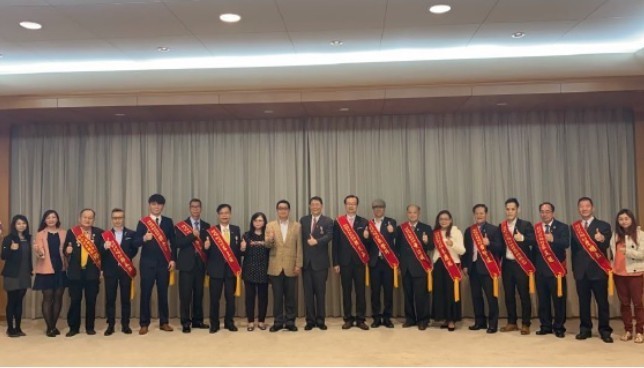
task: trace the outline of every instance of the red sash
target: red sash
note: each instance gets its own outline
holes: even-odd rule
[[[135,278],[137,272],[132,261],[125,253],[116,239],[114,235],[111,231],[105,231],[101,234],[103,238],[106,242],[109,241],[113,244],[112,245],[109,250],[114,258],[117,262],[120,267],[127,273],[130,278]]]
[[[197,253],[204,264],[208,263],[207,262],[207,257],[204,251],[204,248],[201,239],[198,237],[196,237],[192,244],[196,253]],[[182,221],[177,223],[176,227],[186,236],[188,236],[194,232],[192,228],[186,221]]]
[[[428,257],[423,248],[420,241],[414,231],[414,230],[409,222],[406,222],[402,224],[401,223],[400,227],[407,242],[410,246],[412,250],[418,261],[427,274],[428,291],[432,291],[433,287],[432,276],[432,264],[429,260]]]
[[[470,228],[471,235],[473,242],[477,249],[479,259],[482,259],[487,270],[493,280],[493,293],[495,297],[498,297],[498,292],[499,288],[498,284],[498,280],[501,274],[499,266],[497,262],[493,256],[484,244],[483,240],[483,236],[477,224],[473,224]]]
[[[238,297],[241,295],[241,274],[242,270],[229,244],[225,239],[218,228],[215,226],[211,226],[207,231],[207,232],[213,240],[216,245],[221,253],[224,259],[227,263],[236,277],[236,285],[235,296]]]
[[[462,275],[460,269],[454,261],[445,243],[440,229],[436,229],[438,230],[434,230],[433,235],[434,243],[442,261],[445,267],[448,272],[454,283],[454,298],[456,302],[460,301],[460,285],[459,283],[462,278]]]
[[[395,254],[380,231],[378,230],[373,221],[369,221],[368,224],[371,235],[380,252],[389,265],[393,269],[394,275],[394,287],[398,288],[398,275],[399,261]],[[385,226],[382,223],[381,226]]]
[[[352,226],[348,221],[347,215],[343,215],[336,218],[339,224],[342,231],[346,237],[350,244],[354,250],[358,255],[360,259],[365,266],[365,285],[368,286],[370,285],[369,267],[368,265],[369,261],[369,256],[367,252],[366,248],[355,231]]]
[[[566,274],[566,270],[563,264],[558,260],[545,236],[545,232],[543,229],[543,224],[540,222],[534,226],[537,244],[542,257],[554,275],[557,279],[557,297],[563,297],[563,289],[562,282],[563,278]]]
[[[600,251],[591,237],[583,226],[581,221],[577,221],[573,223],[572,228],[582,247],[587,253],[596,263],[609,277],[608,288],[609,286],[609,294],[613,296],[613,272],[611,264],[601,251]]]
[[[507,219],[501,223],[501,231],[506,245],[514,256],[517,262],[525,273],[529,276],[529,283],[530,293],[534,294],[535,290],[534,282],[534,275],[536,270],[534,265],[518,245],[515,240],[512,233],[508,229]]]
[[[92,240],[85,235],[80,226],[76,226],[72,228],[72,231],[75,236],[77,240],[86,251],[93,262],[100,271],[101,268],[101,260],[99,252],[97,247]]]
[[[172,257],[171,250],[169,242],[167,238],[157,223],[150,216],[146,216],[141,219],[141,221],[147,228],[152,234],[163,254],[167,262],[169,263],[172,261]]]

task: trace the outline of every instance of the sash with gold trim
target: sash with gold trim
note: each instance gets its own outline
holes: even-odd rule
[[[224,259],[230,268],[233,273],[236,277],[236,285],[235,296],[237,297],[241,296],[241,274],[242,270],[232,250],[230,245],[226,241],[221,232],[216,226],[211,226],[207,231],[213,241],[221,253]]]
[[[483,240],[483,236],[477,224],[475,224],[470,227],[470,230],[473,242],[477,249],[478,255],[483,262],[493,281],[493,295],[498,298],[499,292],[499,279],[501,275],[500,267],[494,257],[484,244]]]
[[[545,232],[543,228],[543,223],[539,222],[534,226],[537,245],[543,259],[557,279],[557,295],[559,298],[563,297],[563,278],[566,274],[566,270],[553,251],[551,246],[545,237]]]
[[[400,227],[407,242],[410,246],[414,254],[424,270],[427,274],[427,289],[430,293],[433,289],[432,270],[432,264],[429,259],[418,238],[414,230],[409,222],[406,222],[402,224],[401,223]]]
[[[509,248],[515,259],[522,269],[529,277],[529,292],[534,295],[535,292],[535,275],[536,269],[534,265],[523,251],[518,245],[508,227],[507,220],[504,220],[501,224],[501,230],[506,246]]]
[[[101,261],[100,254],[98,248],[92,240],[85,235],[80,226],[76,226],[72,228],[72,231],[80,245],[85,249],[95,265],[100,271],[101,267]]]
[[[394,283],[394,287],[398,289],[398,277],[399,261],[398,259],[383,235],[377,228],[373,221],[368,221],[369,230],[373,239],[379,250],[388,264],[393,270]],[[382,223],[381,226],[385,226]]]
[[[361,261],[365,266],[365,285],[368,286],[370,285],[369,269],[368,262],[369,264],[369,256],[367,252],[366,248],[360,239],[358,235],[350,224],[346,215],[336,217],[342,231],[352,247],[357,254]]]
[[[608,276],[608,291],[611,296],[614,294],[613,277],[613,272],[611,264],[601,251],[598,248],[582,224],[580,220],[573,223],[572,228],[580,243],[585,251]]]
[[[146,227],[153,236],[162,252],[165,258],[168,263],[172,262],[172,255],[170,245],[168,240],[165,234],[160,227],[151,216],[146,216],[140,220]],[[169,284],[174,286],[175,282],[175,272],[171,270],[169,277]]]
[[[135,295],[134,279],[137,273],[136,269],[132,261],[125,253],[112,232],[108,230],[103,232],[102,235],[103,239],[107,242],[111,242],[110,252],[119,265],[126,273],[131,279],[130,299],[133,300]],[[124,234],[125,237],[125,231]]]
[[[460,280],[462,279],[462,275],[460,269],[454,261],[445,243],[440,229],[436,229],[433,233],[433,237],[435,246],[439,253],[440,258],[453,281],[454,285],[454,298],[455,302],[460,301]]]
[[[204,251],[203,243],[199,237],[196,237],[192,242],[193,247],[195,251],[198,255],[204,264],[207,264],[207,257]],[[181,221],[176,224],[176,228],[186,237],[193,233],[193,228],[185,221]],[[206,274],[204,277],[204,286],[205,288],[209,287],[209,278]]]

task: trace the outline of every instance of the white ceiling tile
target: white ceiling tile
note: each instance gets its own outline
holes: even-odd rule
[[[364,51],[379,50],[382,30],[377,28],[375,29],[345,30],[314,32],[291,32],[290,36],[296,51],[309,53],[318,52],[322,53],[337,52],[347,52]],[[339,40],[344,43],[340,46],[333,46],[329,43],[334,40]]]
[[[387,0],[326,0],[322,1],[314,0],[276,0],[289,32],[310,31],[328,31],[342,29],[379,28],[383,26]]]
[[[479,45],[488,44],[508,46],[523,46],[537,44],[543,44],[557,42],[562,38],[564,34],[575,26],[576,22],[570,21],[563,21],[561,22],[539,22],[517,23],[487,23],[482,25],[471,40],[470,45]],[[522,32],[526,34],[524,38],[515,39],[511,37],[514,32]]]
[[[599,7],[606,0],[499,0],[496,6],[490,13],[486,21],[492,23],[499,22],[527,22],[550,21],[575,21],[583,20]]]
[[[7,54],[4,59],[8,61],[20,61],[24,62],[45,61],[49,62],[64,61],[99,61],[109,59],[113,60],[118,59],[122,60],[128,58],[122,52],[104,40],[73,40],[66,41],[62,40],[60,41],[45,41],[27,42],[18,44],[13,52]]]
[[[289,38],[287,33],[280,32],[274,33],[252,33],[232,34],[217,36],[213,36],[206,39],[201,38],[201,40],[214,56],[239,56],[262,55],[280,54],[291,53],[294,51],[293,46]]]
[[[432,48],[455,47],[467,46],[471,38],[479,27],[479,24],[459,24],[455,25],[440,25],[417,28],[386,28],[381,46],[383,49],[402,48]]]
[[[497,0],[459,0],[443,1],[452,7],[451,11],[445,14],[439,15],[429,13],[428,6],[436,3],[425,0],[388,0],[385,28],[413,28],[446,24],[474,24],[483,22],[489,12],[493,7]]]
[[[644,17],[644,1],[640,0],[608,0],[592,14],[589,17],[589,19],[614,17]]]
[[[161,37],[139,38],[109,39],[107,41],[125,54],[134,59],[179,58],[212,56],[209,50],[194,36],[188,37]],[[166,52],[158,52],[157,47],[168,47],[170,50]]]
[[[629,18],[604,18],[590,19],[580,23],[566,34],[563,39],[567,42],[616,42],[619,40],[641,40],[644,35],[644,19],[639,17],[631,17]]]
[[[61,40],[66,39],[82,39],[95,38],[96,35],[83,28],[74,22],[55,8],[50,6],[9,6],[0,8],[0,33],[3,39],[16,42],[29,41]],[[20,27],[19,22],[28,20],[40,23],[43,27],[40,31],[28,30]]]

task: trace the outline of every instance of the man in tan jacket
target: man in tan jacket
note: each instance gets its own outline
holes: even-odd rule
[[[273,288],[274,300],[274,323],[270,331],[275,332],[285,328],[291,331],[298,331],[295,325],[296,311],[296,294],[297,278],[300,273],[303,263],[303,253],[301,241],[301,228],[300,224],[289,219],[290,209],[290,203],[285,200],[279,200],[276,206],[278,220],[267,223],[266,232],[266,246],[271,248],[269,260],[268,273]]]

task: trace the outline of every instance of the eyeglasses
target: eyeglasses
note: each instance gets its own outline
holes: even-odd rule
[[[543,214],[552,213],[554,212],[550,210],[541,210],[540,213],[545,213]]]
[[[120,220],[124,219],[124,217],[112,217],[113,220]]]
[[[277,210],[289,210],[289,208],[287,207],[277,207]]]

